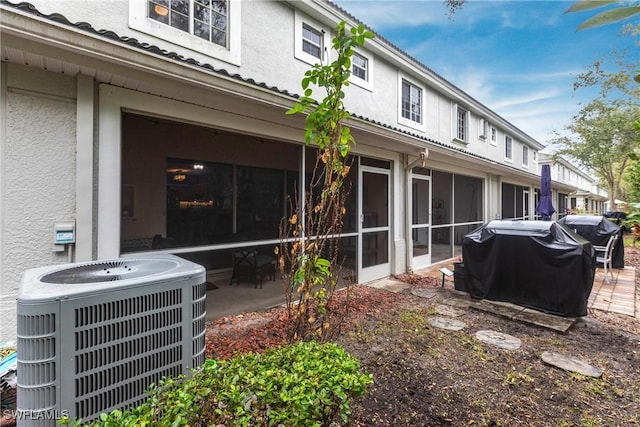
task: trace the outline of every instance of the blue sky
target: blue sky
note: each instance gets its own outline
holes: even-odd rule
[[[594,98],[596,92],[584,90],[574,92],[572,85],[579,73],[586,71],[588,66],[608,54],[613,49],[633,49],[627,56],[627,62],[640,61],[638,38],[620,35],[621,23],[576,32],[576,28],[583,21],[597,12],[593,11],[564,14],[573,1],[470,0],[449,20],[442,0],[383,1],[379,0],[333,0],[340,6],[388,40],[494,111],[543,144],[553,137],[554,130],[566,135],[564,128],[580,108],[580,104]]]

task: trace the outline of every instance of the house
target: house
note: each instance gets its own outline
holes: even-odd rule
[[[555,185],[553,199],[557,214],[558,219],[570,212],[586,214],[602,214],[606,209],[606,203],[608,199],[607,190],[601,187],[593,176],[589,171],[578,167],[567,160],[562,158],[554,161],[552,156],[544,151],[539,154],[539,165],[548,164],[551,170],[551,177]]]
[[[155,0],[114,0],[103,2],[33,0],[28,3],[4,0],[0,3],[1,61],[0,192],[0,268],[2,329],[0,342],[15,337],[15,300],[24,270],[32,267],[119,257],[154,251],[174,253],[204,265],[210,273],[229,273],[234,249],[252,246],[268,254],[279,241],[277,225],[287,210],[286,196],[298,190],[314,160],[314,149],[304,146],[304,117],[284,115],[301,93],[300,80],[313,64],[332,61],[331,34],[337,23],[358,24],[357,18],[330,2],[319,0],[278,1],[194,0],[170,2]],[[342,240],[358,283],[422,268],[461,254],[462,236],[492,218],[534,219],[540,180],[538,153],[544,145],[379,35],[356,52],[345,103],[352,116],[348,123],[356,140],[350,178],[353,185]],[[54,229],[75,226],[73,243],[54,244]],[[557,197],[579,189],[574,183],[553,181]]]

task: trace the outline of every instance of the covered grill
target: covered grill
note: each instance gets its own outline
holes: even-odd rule
[[[612,265],[613,268],[624,268],[624,248],[622,235],[622,231],[619,226],[603,216],[587,215],[568,215],[557,221],[562,224],[573,230],[592,243],[592,245],[601,246],[606,246],[609,240],[612,235],[620,234],[613,250]]]
[[[465,270],[465,280],[468,291],[472,297],[512,303],[563,316],[586,316],[588,299],[592,288],[595,272],[595,256],[591,243],[563,225],[556,222],[544,221],[526,221],[494,220],[480,227],[465,236],[462,247]]]

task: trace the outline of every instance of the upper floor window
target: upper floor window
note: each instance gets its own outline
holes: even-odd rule
[[[528,147],[523,145],[522,158],[522,164],[524,167],[528,167],[529,163],[529,149]]]
[[[508,136],[505,136],[505,158],[508,160],[512,160],[512,144],[513,146],[512,138]]]
[[[216,58],[240,66],[240,57],[241,1],[221,0],[129,0],[129,26],[133,29],[140,31],[181,47],[207,56]]]
[[[401,116],[404,118],[416,123],[422,123],[422,89],[404,79],[402,80],[401,111]]]
[[[398,118],[398,123],[422,132],[426,131],[424,115],[425,104],[425,87],[401,72],[398,72],[398,102],[397,106]]]
[[[326,47],[330,45],[329,35],[322,26],[304,16],[296,10],[295,13],[295,57],[311,65],[326,63]]]
[[[352,75],[356,76],[362,80],[367,81],[368,79],[368,59],[365,57],[355,52],[352,57]]]
[[[357,52],[354,52],[351,61],[351,73],[349,77],[349,82],[373,92],[373,74],[374,56],[370,54],[366,51],[361,49]]]
[[[468,118],[469,112],[457,105],[455,107],[455,130],[454,134],[456,139],[460,141],[467,142],[468,134]]]
[[[161,22],[179,30],[192,34],[198,37],[221,46],[227,47],[227,0],[149,0],[148,3],[148,14],[149,18]]]
[[[492,145],[497,145],[497,130],[495,127],[491,127],[490,132],[490,141]]]
[[[302,50],[308,54],[318,59],[322,60],[323,46],[323,39],[322,32],[315,29],[306,24],[303,24],[302,31]]]
[[[488,131],[489,125],[488,121],[484,118],[480,118],[478,124],[478,132],[479,138],[484,139],[486,139],[488,135]]]

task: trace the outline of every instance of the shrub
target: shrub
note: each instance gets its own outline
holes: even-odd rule
[[[145,426],[195,426],[200,425],[227,426],[326,426],[334,422],[343,424],[348,422],[351,399],[363,395],[372,381],[371,375],[361,372],[360,362],[335,343],[319,343],[311,341],[271,349],[262,354],[252,353],[241,355],[229,360],[217,362],[210,360],[190,378],[164,379],[159,386],[152,386],[149,391],[150,397],[143,405],[126,411],[114,411],[103,415],[92,425],[104,427]]]

